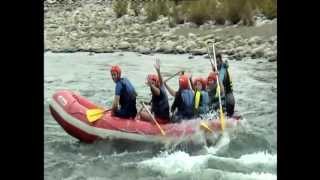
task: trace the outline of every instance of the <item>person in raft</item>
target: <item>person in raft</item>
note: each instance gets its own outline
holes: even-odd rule
[[[136,98],[137,94],[134,87],[133,86],[130,81],[126,78],[121,78],[121,70],[119,66],[117,65],[113,65],[115,66],[112,66],[110,71],[112,78],[116,85],[115,88],[115,96],[112,105],[112,112],[114,116],[125,118],[135,118],[136,114],[137,114],[136,103]],[[120,104],[120,109],[119,107]]]
[[[194,100],[194,93],[191,88],[190,85],[188,76],[184,74],[181,74],[179,78],[179,87],[178,91],[176,91],[169,87],[166,82],[164,82],[165,86],[171,95],[175,97],[173,103],[171,107],[171,111],[173,114],[171,118],[172,123],[173,122],[179,122],[182,120],[187,120],[193,118],[194,114],[193,110]],[[174,110],[178,109],[177,110],[177,111]]]
[[[150,87],[150,90],[152,94],[151,105],[151,114],[152,112],[159,123],[168,123],[170,119],[169,105],[168,98],[166,91],[164,86],[163,79],[160,72],[160,61],[158,58],[155,65],[154,66],[157,72],[157,76],[156,74],[150,74],[147,76],[147,80],[146,84]],[[139,113],[142,120],[152,121],[152,118],[148,112],[144,110]]]
[[[226,108],[227,116],[232,116],[234,113],[235,103],[235,99],[233,93],[233,85],[229,71],[229,67],[228,63],[223,61],[222,58],[222,56],[219,52],[216,56],[218,72],[219,81],[220,81],[222,85],[221,89],[222,97],[226,98],[225,99],[224,102]]]
[[[194,79],[192,84],[192,88],[194,91],[194,112],[195,116],[199,117],[201,115],[205,114],[209,112],[209,98],[208,93],[206,90],[206,85],[207,83],[205,79],[200,77]],[[191,76],[190,78],[190,82],[192,80]]]
[[[209,99],[209,111],[217,111],[219,108],[219,100],[217,88],[217,80],[216,75],[218,74],[214,72],[210,72],[207,78],[207,89],[206,89],[208,93]],[[222,107],[224,110],[225,112],[225,103],[222,103]],[[224,97],[220,97],[222,98],[222,102],[224,102]]]

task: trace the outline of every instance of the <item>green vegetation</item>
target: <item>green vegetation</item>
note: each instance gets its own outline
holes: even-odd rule
[[[141,7],[143,7],[146,13],[148,23],[157,20],[160,15],[169,16],[169,26],[173,27],[176,24],[180,24],[186,22],[192,22],[198,25],[204,24],[206,22],[211,20],[218,24],[224,24],[227,20],[233,24],[236,24],[240,22],[244,25],[248,25],[249,26],[254,24],[254,20],[253,16],[258,12],[260,12],[270,19],[277,17],[277,0],[150,0],[146,1],[132,0],[130,2],[130,8],[134,11],[136,16],[139,15]],[[115,0],[114,3],[114,10],[119,18],[127,12],[127,1]]]
[[[116,14],[116,17],[119,18],[126,14],[127,14],[128,4],[128,2],[124,0],[114,0],[112,6],[113,4],[113,10]]]

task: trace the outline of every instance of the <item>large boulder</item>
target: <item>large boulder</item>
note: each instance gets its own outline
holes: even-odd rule
[[[192,33],[188,33],[188,38],[194,40],[198,37],[196,35]]]
[[[135,50],[140,53],[143,54],[150,54],[151,53],[151,49],[149,48],[144,47],[142,46],[138,46]]]
[[[178,46],[177,45],[175,49],[177,52],[178,53],[183,54],[181,53],[186,53],[186,48],[182,47],[184,46],[179,45]]]
[[[258,36],[254,36],[252,37],[248,40],[248,44],[261,44],[262,42],[262,38]]]
[[[192,55],[203,55],[207,53],[207,52],[206,48],[199,48],[195,49],[191,49],[190,52]]]
[[[192,41],[189,41],[185,42],[185,46],[186,48],[192,50],[190,49],[195,49],[197,46],[196,42],[191,40]]]
[[[251,57],[254,58],[260,58],[264,56],[264,48],[261,46],[258,47],[253,49],[252,49],[251,53]]]
[[[174,50],[175,46],[175,42],[168,40],[170,41],[165,42],[162,47],[163,47],[163,52],[166,53],[173,53],[175,49]]]
[[[130,47],[130,43],[126,41],[121,41],[118,46],[119,49],[129,49]]]

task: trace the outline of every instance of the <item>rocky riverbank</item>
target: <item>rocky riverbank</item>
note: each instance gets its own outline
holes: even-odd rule
[[[237,25],[232,25],[218,26],[213,23],[208,23],[198,27],[190,23],[186,23],[172,28],[168,27],[169,21],[167,17],[160,17],[157,21],[150,23],[146,23],[144,15],[136,17],[130,15],[126,15],[120,18],[116,18],[109,1],[101,1],[97,0],[85,1],[56,1],[52,0],[44,2],[45,20],[44,25],[45,47],[45,51],[62,52],[74,52],[81,51],[101,53],[106,53],[118,51],[132,51],[145,54],[154,53],[189,53],[192,55],[204,55],[207,53],[206,42],[211,41],[215,41],[217,50],[236,60],[243,60],[245,57],[258,58],[264,57],[270,61],[276,61],[277,57],[277,20],[268,21],[259,18],[255,26],[248,27]]]

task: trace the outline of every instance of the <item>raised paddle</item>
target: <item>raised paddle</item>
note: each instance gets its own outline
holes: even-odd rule
[[[166,82],[176,76],[180,73],[184,73],[184,71],[178,71],[178,72],[172,75],[163,81]]]
[[[88,109],[86,112],[86,116],[89,122],[93,122],[101,118],[103,115],[105,113],[112,110],[113,109],[105,109],[107,110],[100,109],[96,108],[98,109]]]
[[[162,135],[165,136],[165,132],[164,131],[155,119],[154,117],[149,110],[142,101],[141,103],[143,107],[148,113],[150,115],[152,119],[159,129]]]
[[[221,127],[222,131],[223,131],[225,127],[224,116],[222,108],[220,90],[220,84],[218,74],[216,74],[217,82],[217,86],[219,101],[220,117]],[[215,70],[219,73],[218,71],[216,58],[215,49],[214,42],[212,42],[213,53],[213,57],[214,61]],[[212,61],[210,53],[208,52],[208,53],[210,57],[209,59],[210,59],[211,64],[213,64]],[[212,69],[214,70],[213,66]],[[209,47],[208,50],[209,51]]]

